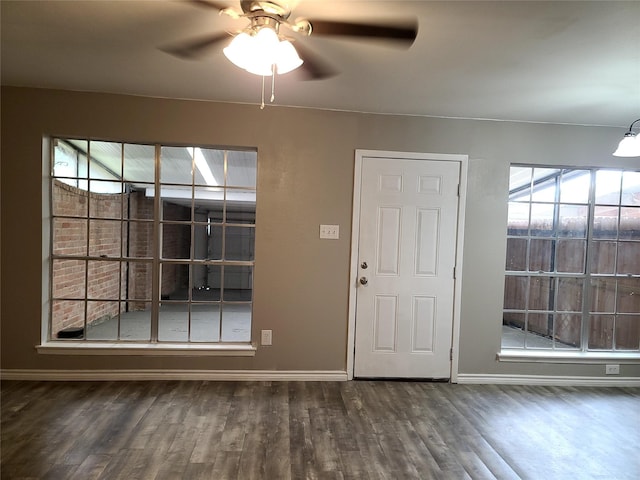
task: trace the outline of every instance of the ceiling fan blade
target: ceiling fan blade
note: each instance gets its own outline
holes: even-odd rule
[[[328,62],[299,42],[296,42],[294,46],[300,57],[303,61],[303,64],[295,71],[299,73],[301,80],[320,80],[332,77],[339,73],[336,69],[331,66]]]
[[[205,54],[208,49],[219,43],[231,38],[231,34],[224,32],[198,38],[181,44],[168,46],[164,47],[160,47],[160,50],[180,58],[189,59],[195,59],[200,57]]]
[[[328,35],[347,36],[396,41],[408,48],[414,41],[417,35],[418,29],[417,21],[406,21],[402,24],[384,25],[363,24],[325,20],[309,20],[312,27],[312,35]]]
[[[192,3],[197,6],[208,8],[216,9],[220,11],[224,10],[225,9],[229,7],[219,2],[207,0],[189,0],[191,4]]]

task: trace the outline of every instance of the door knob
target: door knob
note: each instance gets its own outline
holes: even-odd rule
[[[368,279],[365,277],[361,277],[359,280],[359,282],[363,285],[367,285],[368,283]]]

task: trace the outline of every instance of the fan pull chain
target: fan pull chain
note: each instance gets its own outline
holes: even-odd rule
[[[272,73],[271,77],[272,77],[271,93],[270,102],[273,103],[275,99],[275,83],[276,69],[276,65],[272,63]],[[261,104],[260,108],[263,109],[265,108],[265,76],[262,76],[262,89]]]
[[[275,85],[276,69],[276,65],[274,64],[272,64],[272,77],[271,96],[270,100],[272,104],[273,103],[275,98]]]

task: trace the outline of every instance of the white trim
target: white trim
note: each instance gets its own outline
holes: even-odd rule
[[[179,380],[202,381],[346,381],[348,377],[346,371],[292,371],[244,370],[41,370],[19,369],[2,369],[0,373],[0,379],[5,380],[51,381],[146,381]]]
[[[640,364],[640,354],[633,352],[620,352],[616,353],[610,352],[567,352],[543,350],[512,350],[506,349],[496,353],[497,360],[501,362],[520,362],[543,363],[560,363],[583,364],[602,364],[606,363],[629,364]]]
[[[216,344],[170,344],[162,343],[158,344],[136,343],[104,343],[81,341],[66,341],[62,342],[46,342],[35,347],[39,354],[68,355],[124,355],[147,356],[168,356],[172,355],[187,356],[255,356],[257,348],[253,345],[247,344],[226,344],[222,345]]]
[[[535,385],[558,386],[582,386],[605,387],[640,387],[640,377],[618,377],[614,378],[604,377],[560,376],[516,375],[490,374],[458,374],[457,383],[462,384],[490,384],[513,385]]]
[[[458,216],[456,246],[456,277],[454,281],[454,297],[452,343],[453,352],[450,375],[451,381],[455,383],[458,375],[459,361],[459,343],[460,325],[463,247],[468,165],[469,155],[455,154],[440,154],[356,149],[355,158],[351,238],[348,317],[347,359],[347,372],[349,380],[353,379],[354,371],[356,299],[357,291],[358,261],[361,183],[363,157],[386,158],[394,158],[406,160],[416,160],[455,161],[460,163],[460,178],[458,206]]]

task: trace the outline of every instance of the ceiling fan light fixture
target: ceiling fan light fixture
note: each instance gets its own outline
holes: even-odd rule
[[[261,28],[255,33],[244,32],[237,35],[227,47],[223,49],[224,55],[235,65],[253,74],[263,76],[271,76],[275,67],[277,74],[284,74],[297,68],[303,63],[293,45],[287,40],[281,40],[273,28],[266,26]]]
[[[640,119],[637,119],[630,125],[629,129],[625,134],[623,138],[620,142],[617,148],[613,154],[614,156],[623,157],[640,157],[640,136],[636,135],[632,130],[635,123],[640,122]]]
[[[291,42],[287,40],[283,40],[278,44],[277,51],[276,67],[278,74],[284,74],[296,69],[302,65],[303,61],[298,54],[295,48]]]

